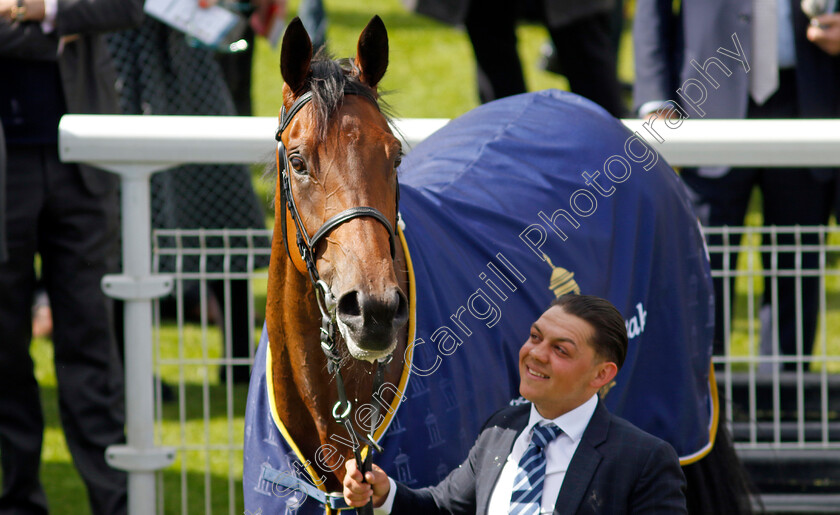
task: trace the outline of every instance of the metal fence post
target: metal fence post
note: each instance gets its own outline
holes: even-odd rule
[[[151,274],[150,181],[151,170],[134,167],[128,167],[118,172],[121,177],[123,274],[105,276],[102,281],[103,290],[107,295],[124,301],[125,324],[125,365],[126,445],[110,446],[106,452],[106,460],[112,467],[128,471],[128,514],[133,515],[154,514],[156,495],[155,472],[172,464],[176,453],[174,448],[155,447],[154,429],[152,338],[152,301],[170,292],[174,283],[171,277]]]

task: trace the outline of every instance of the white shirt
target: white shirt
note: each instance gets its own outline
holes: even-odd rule
[[[571,460],[589,423],[597,405],[597,393],[579,407],[550,421],[562,429],[563,433],[548,444],[545,449],[546,461],[546,476],[544,482],[541,503],[541,513],[553,513],[556,501]],[[516,440],[494,489],[488,507],[488,515],[508,515],[513,484],[520,459],[530,444],[534,426],[545,420],[532,404],[528,424]]]
[[[596,394],[580,406],[550,421],[562,429],[562,433],[545,447],[546,460],[546,472],[541,501],[541,513],[552,513],[568,467],[596,408],[598,399]],[[532,404],[528,424],[516,439],[491,496],[488,507],[488,515],[508,515],[513,484],[520,459],[530,443],[534,426],[545,420]],[[373,513],[385,515],[390,514],[397,486],[393,480],[389,479],[391,486],[389,494],[382,506]]]
[[[47,34],[51,33],[54,29],[58,10],[58,0],[44,0],[45,15],[41,25],[43,32]]]

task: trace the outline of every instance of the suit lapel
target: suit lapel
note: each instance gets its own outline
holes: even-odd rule
[[[595,411],[573,456],[563,481],[555,506],[554,515],[576,513],[598,466],[604,457],[596,448],[606,440],[609,427],[609,413],[599,400]]]
[[[517,438],[528,423],[531,403],[521,404],[513,415],[507,427],[497,427],[498,433],[497,438],[485,453],[481,471],[477,472],[477,481],[483,483],[478,490],[488,493],[482,496],[478,500],[476,513],[482,514],[487,513],[489,502],[508,457]]]

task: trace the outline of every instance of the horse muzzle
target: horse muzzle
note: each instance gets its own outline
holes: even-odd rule
[[[408,321],[408,303],[406,297],[399,288],[393,287],[380,296],[372,295],[356,290],[345,293],[337,300],[336,315],[339,330],[347,345],[348,350],[353,357],[360,360],[371,361],[384,357],[392,353],[396,345],[399,332]]]

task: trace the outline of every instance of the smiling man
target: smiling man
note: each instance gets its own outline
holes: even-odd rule
[[[467,459],[436,486],[414,490],[391,479],[377,466],[363,478],[354,461],[348,461],[344,487],[345,500],[352,506],[362,506],[372,498],[377,513],[422,514],[446,513],[459,514],[597,514],[686,513],[685,482],[676,453],[670,445],[609,413],[598,397],[598,391],[611,383],[624,361],[628,340],[623,317],[611,303],[595,296],[567,295],[556,299],[531,327],[530,333],[519,354],[520,393],[529,403],[508,407],[494,414],[484,425]]]

